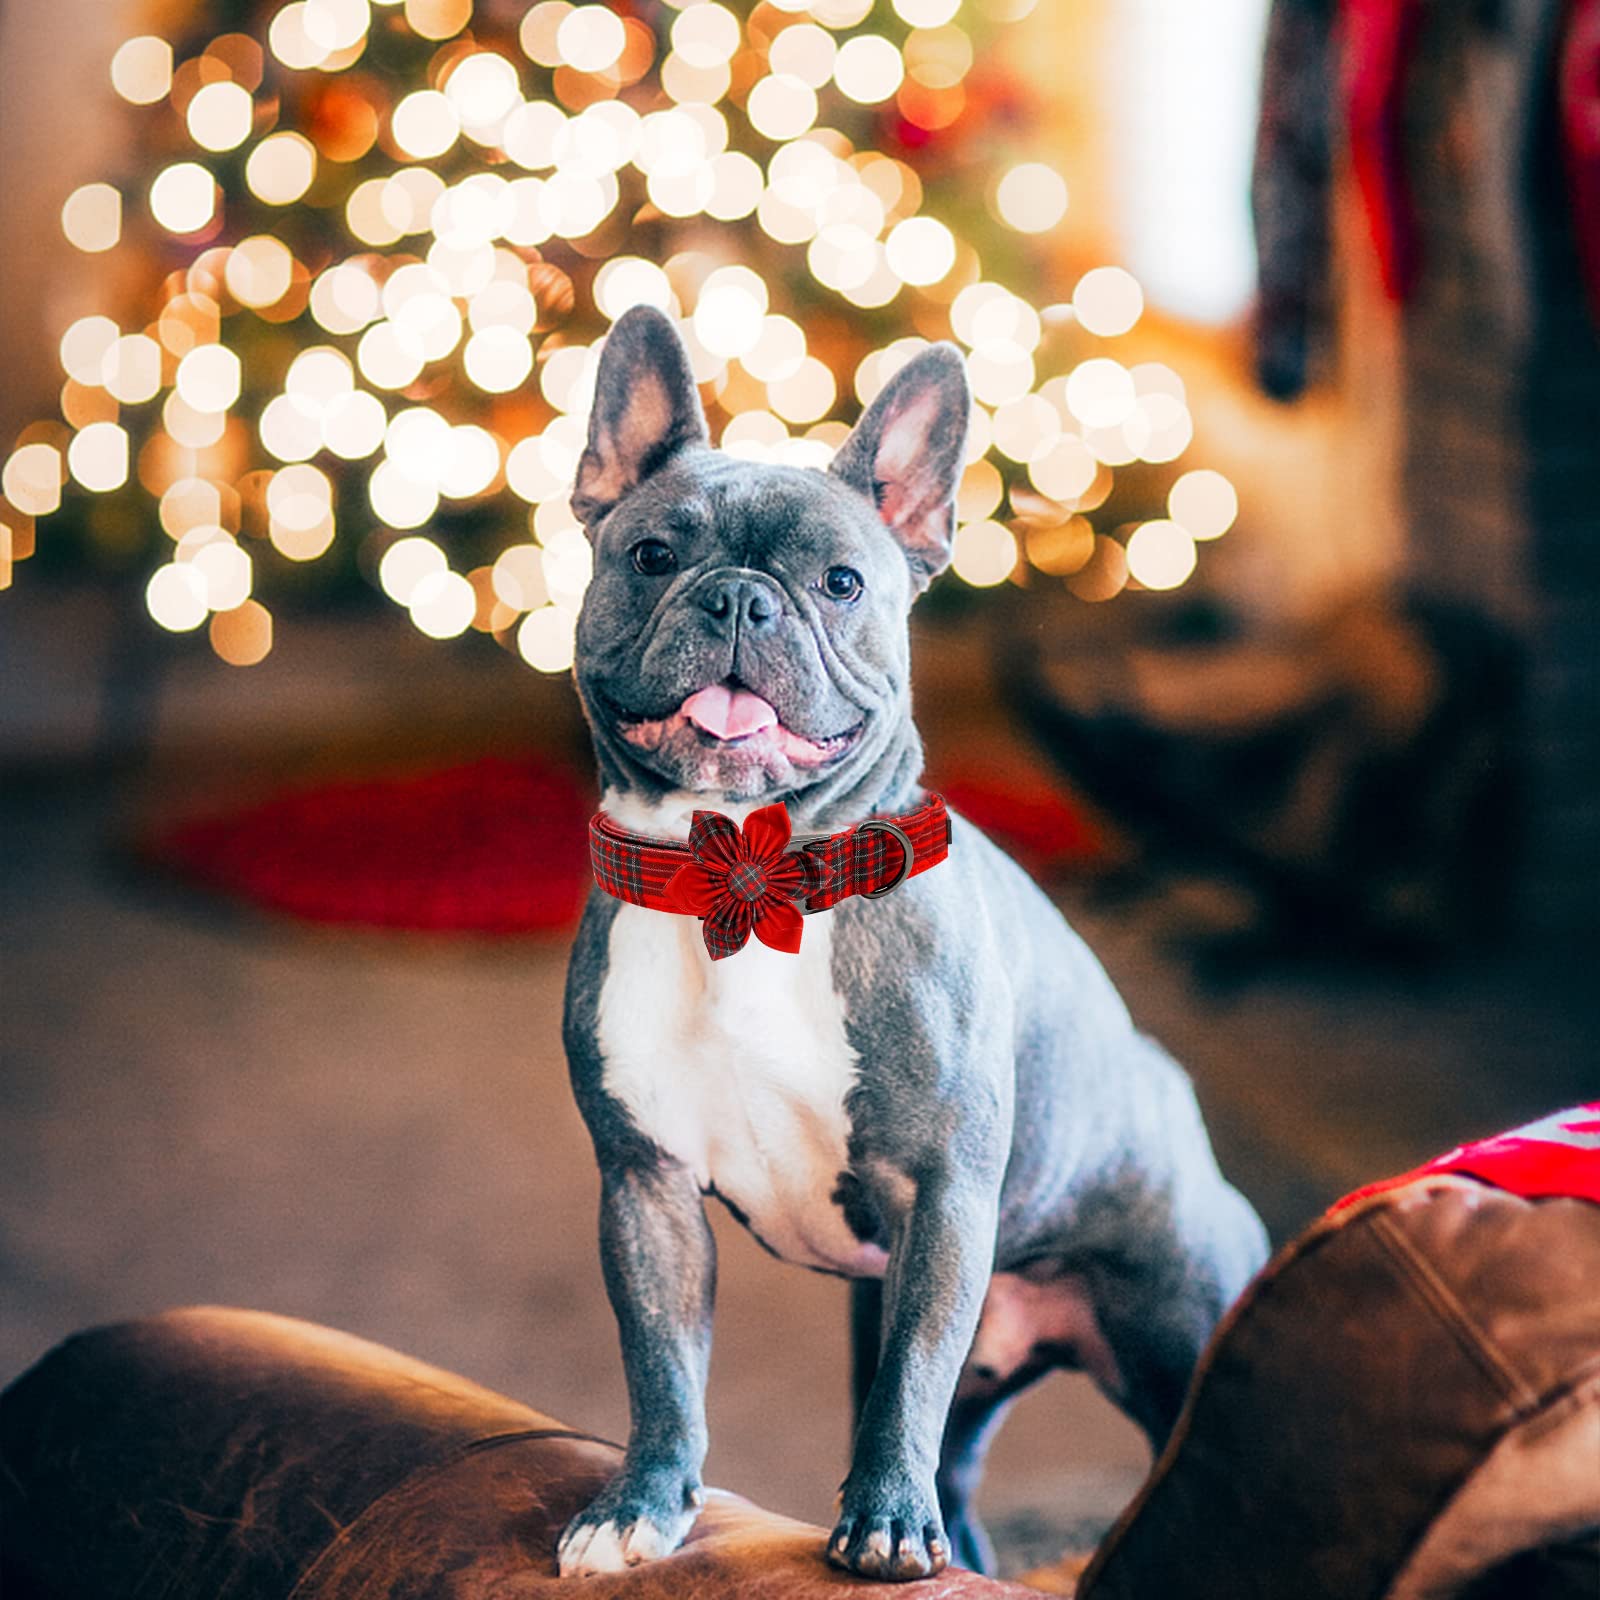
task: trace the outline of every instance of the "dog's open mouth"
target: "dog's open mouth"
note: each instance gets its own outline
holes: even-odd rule
[[[619,714],[620,736],[644,751],[658,751],[669,738],[687,735],[707,748],[749,749],[750,753],[778,753],[796,766],[817,766],[837,758],[854,743],[864,725],[860,723],[836,735],[814,740],[785,726],[771,702],[731,679],[725,683],[709,685],[689,695],[676,710],[664,716]]]

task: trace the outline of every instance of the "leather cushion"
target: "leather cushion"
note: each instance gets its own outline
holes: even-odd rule
[[[552,1554],[559,1531],[618,1467],[620,1450],[478,1385],[360,1339],[292,1319],[231,1309],[201,1307],[97,1330],[66,1340],[0,1396],[0,1587],[10,1600],[269,1600],[509,1600],[527,1597],[835,1596],[862,1586],[824,1564],[824,1532],[713,1491],[684,1548],[661,1561],[611,1577],[560,1580]],[[1029,1591],[953,1570],[905,1591],[946,1600],[1015,1600]]]

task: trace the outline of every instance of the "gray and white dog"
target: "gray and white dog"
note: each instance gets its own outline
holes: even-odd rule
[[[703,1200],[714,1193],[769,1250],[786,1260],[855,1280],[858,1428],[828,1558],[863,1575],[901,1580],[989,1558],[971,1503],[988,1437],[1006,1402],[1052,1367],[1082,1367],[1158,1444],[1173,1424],[1196,1357],[1222,1311],[1265,1257],[1265,1234],[1252,1208],[1219,1174],[1187,1077],[1138,1031],[1097,961],[1017,865],[957,816],[948,859],[882,900],[851,899],[807,919],[798,956],[754,944],[713,965],[696,921],[592,893],[570,962],[564,1028],[572,1082],[601,1167],[601,1262],[621,1334],[632,1429],[619,1475],[564,1531],[558,1553],[563,1574],[606,1572],[672,1551],[686,1535],[700,1502],[715,1261]],[[907,616],[914,598],[948,562],[970,402],[960,355],[948,344],[924,350],[885,386],[826,472],[741,461],[712,450],[686,355],[669,320],[643,307],[621,317],[606,342],[573,503],[594,544],[594,573],[578,623],[575,676],[597,753],[606,811],[631,832],[681,842],[700,807],[742,819],[755,807],[782,799],[797,832],[831,832],[917,804],[923,756],[911,713]]]

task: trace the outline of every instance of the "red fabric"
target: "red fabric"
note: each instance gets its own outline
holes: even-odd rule
[[[1337,1203],[1333,1210],[1340,1210],[1370,1196],[1443,1172],[1467,1175],[1527,1198],[1574,1197],[1600,1203],[1600,1101],[1569,1108],[1513,1130],[1454,1149],[1408,1173],[1364,1186]]]
[[[533,759],[486,758],[446,768],[299,788],[231,813],[192,820],[162,830],[146,841],[144,854],[201,886],[317,923],[461,933],[513,935],[565,930],[576,921],[589,888],[585,825],[591,801],[572,773]]]
[[[1030,772],[1007,773],[1001,779],[969,773],[949,774],[941,767],[939,787],[949,806],[1015,855],[1030,872],[1045,876],[1106,857],[1106,840],[1089,815],[1045,779]]]
[[[772,948],[798,952],[802,933],[801,901],[809,911],[821,911],[850,896],[875,892],[940,863],[948,854],[950,823],[943,799],[933,794],[915,811],[888,819],[911,840],[913,858],[907,871],[903,848],[892,833],[862,824],[790,851],[790,820],[781,803],[752,811],[741,832],[729,818],[710,811],[695,811],[687,846],[626,833],[602,811],[590,823],[591,866],[596,884],[616,898],[651,909],[701,917],[707,951],[719,960],[743,948],[751,933]]]
[[[1600,0],[1567,0],[1559,52],[1559,105],[1567,184],[1579,256],[1592,314],[1600,322]]]
[[[1406,173],[1404,138],[1404,101],[1406,79],[1422,16],[1420,0],[1343,0],[1344,89],[1352,168],[1377,255],[1385,291],[1399,302],[1408,297],[1416,276],[1418,252],[1417,230]]]

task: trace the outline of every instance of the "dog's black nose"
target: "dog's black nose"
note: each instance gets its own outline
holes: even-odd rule
[[[703,586],[698,597],[703,608],[717,623],[743,631],[760,632],[774,625],[781,611],[781,601],[768,585],[755,578],[732,575],[710,581]]]

